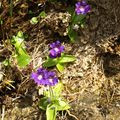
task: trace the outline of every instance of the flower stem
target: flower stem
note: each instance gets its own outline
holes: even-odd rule
[[[54,97],[54,95],[52,87],[50,85],[49,89],[50,95],[50,96],[51,101]]]

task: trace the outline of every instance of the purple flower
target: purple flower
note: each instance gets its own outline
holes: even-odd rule
[[[64,50],[64,46],[61,45],[60,41],[56,41],[56,42],[50,44],[50,49],[49,54],[50,58],[56,58],[61,56],[61,54]]]
[[[90,12],[90,5],[87,4],[86,1],[82,0],[84,1],[78,2],[74,5],[76,6],[75,11],[77,15],[84,14],[88,14],[86,13]]]
[[[35,83],[37,83],[37,85],[51,86],[53,86],[58,83],[58,79],[55,72],[51,71],[47,71],[46,69],[40,68],[36,71],[38,72],[33,72],[31,75],[31,79],[34,79]]]

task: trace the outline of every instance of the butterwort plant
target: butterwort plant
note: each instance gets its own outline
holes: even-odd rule
[[[12,63],[16,64],[17,66],[18,67],[23,69],[24,68],[30,63],[31,59],[31,58],[27,52],[26,49],[25,42],[24,44],[25,37],[22,31],[19,31],[17,34],[17,35],[12,36],[12,38],[10,40],[11,45],[15,48],[13,49],[15,50],[11,51],[12,54],[8,60],[7,58],[4,62],[3,60],[3,63],[5,66],[12,65]]]
[[[72,55],[70,55],[64,54],[65,48],[61,43],[59,40],[55,42],[54,42],[49,45],[49,54],[47,58],[47,59],[43,64],[44,67],[49,67],[56,66],[57,68],[60,72],[64,70],[64,65],[67,63],[75,61],[75,57]]]
[[[68,35],[72,43],[73,42],[74,42],[75,39],[77,39],[77,32],[76,32],[79,27],[83,27],[85,23],[85,19],[87,14],[90,12],[91,8],[89,4],[86,4],[88,3],[84,0],[81,1],[76,3],[74,8],[70,8],[69,11],[69,12],[71,15],[71,20],[70,24],[68,28]]]
[[[24,68],[30,63],[31,59],[31,58],[28,53],[27,53],[25,44],[24,43],[25,37],[22,31],[19,31],[16,36],[13,36],[11,40],[12,45],[15,47],[15,53],[13,50],[13,56],[15,60],[16,58],[17,62],[18,67],[23,68]]]
[[[46,119],[49,120],[55,120],[56,118],[56,116],[58,111],[68,110],[70,107],[66,101],[61,95],[61,93],[63,89],[63,84],[59,81],[57,76],[55,72],[53,71],[49,71],[43,68],[38,68],[37,71],[33,72],[31,75],[31,79],[35,80],[34,81],[38,86],[42,86],[47,88],[49,89],[45,89],[43,93],[44,97],[41,98],[39,102],[39,108],[46,111]]]

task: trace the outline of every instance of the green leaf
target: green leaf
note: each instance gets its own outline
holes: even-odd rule
[[[22,38],[24,37],[23,33],[24,32],[20,31],[17,33],[17,37]]]
[[[8,59],[6,59],[2,62],[4,66],[9,66],[10,64],[10,60]]]
[[[24,42],[24,38],[22,30],[21,32],[20,30],[17,34],[17,36],[13,36],[12,39],[12,43],[15,47],[17,51],[20,47],[23,47],[24,49],[25,46],[23,42]]]
[[[69,26],[68,31],[68,37],[69,37],[71,42],[73,42],[77,39],[78,35],[78,33],[71,28],[73,27],[70,28]]]
[[[38,15],[42,18],[44,18],[48,15],[44,12],[46,11],[43,11]]]
[[[55,66],[58,62],[58,60],[56,59],[48,58],[43,64],[44,67],[50,67]]]
[[[17,37],[15,38],[16,42],[14,45],[17,51],[18,53],[20,49],[25,46],[23,42],[25,40],[22,38]]]
[[[22,68],[26,67],[26,65],[28,65],[30,61],[30,56],[27,54],[23,54],[19,55],[16,57],[17,59],[18,66]]]
[[[61,56],[61,57],[59,61],[59,63],[66,63],[75,61],[76,58],[74,56],[70,55],[65,55]]]
[[[56,106],[53,104],[49,104],[47,107],[46,113],[47,119],[48,120],[56,120],[57,110]]]
[[[40,109],[45,110],[46,110],[47,106],[51,103],[48,102],[48,97],[44,97],[40,99],[39,104],[38,104]]]
[[[31,15],[35,13],[31,10],[30,11],[29,9],[28,14],[32,14]]]
[[[43,93],[45,97],[49,98],[50,96],[51,95],[49,89],[48,91],[44,91]]]
[[[38,23],[38,21],[37,17],[33,17],[30,21],[31,25],[32,23],[33,25]]]
[[[61,72],[65,69],[64,68],[63,64],[59,64],[59,62],[56,66],[59,71]]]
[[[60,96],[63,89],[63,85],[60,81],[59,83],[52,87],[52,89],[54,96],[54,100],[58,99]],[[44,95],[49,98],[50,96],[50,91],[48,90],[49,91],[44,91]]]
[[[12,39],[12,43],[14,46],[16,50],[15,52],[15,56],[17,60],[18,66],[22,68],[23,68],[27,65],[28,65],[30,61],[30,57],[27,53],[25,49],[24,38],[24,36],[22,31],[19,31],[16,36],[13,36]]]
[[[60,97],[61,93],[63,89],[63,85],[62,82],[58,82],[60,83],[56,84],[56,87],[55,85],[53,89],[54,95],[56,98]]]
[[[70,107],[67,102],[66,102],[63,100],[59,99],[58,101],[54,103],[58,111],[61,111],[70,109]]]
[[[84,21],[82,20],[85,20],[85,15],[78,15],[76,13],[72,21],[72,24],[80,24]]]

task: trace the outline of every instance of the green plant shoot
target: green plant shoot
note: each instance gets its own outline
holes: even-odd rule
[[[70,109],[70,107],[66,101],[62,96],[61,98],[61,93],[63,89],[63,84],[60,82],[55,86],[50,87],[48,91],[44,91],[44,97],[40,99],[39,106],[40,109],[45,110],[46,110],[46,116],[47,120],[54,120],[56,119],[57,111],[62,111]]]
[[[13,36],[12,40],[12,44],[14,45],[16,51],[15,52],[15,58],[17,59],[17,63],[19,67],[23,68],[30,63],[30,59],[31,61],[30,57],[27,52],[25,48],[24,39],[23,31],[22,33],[20,30],[16,36]]]

